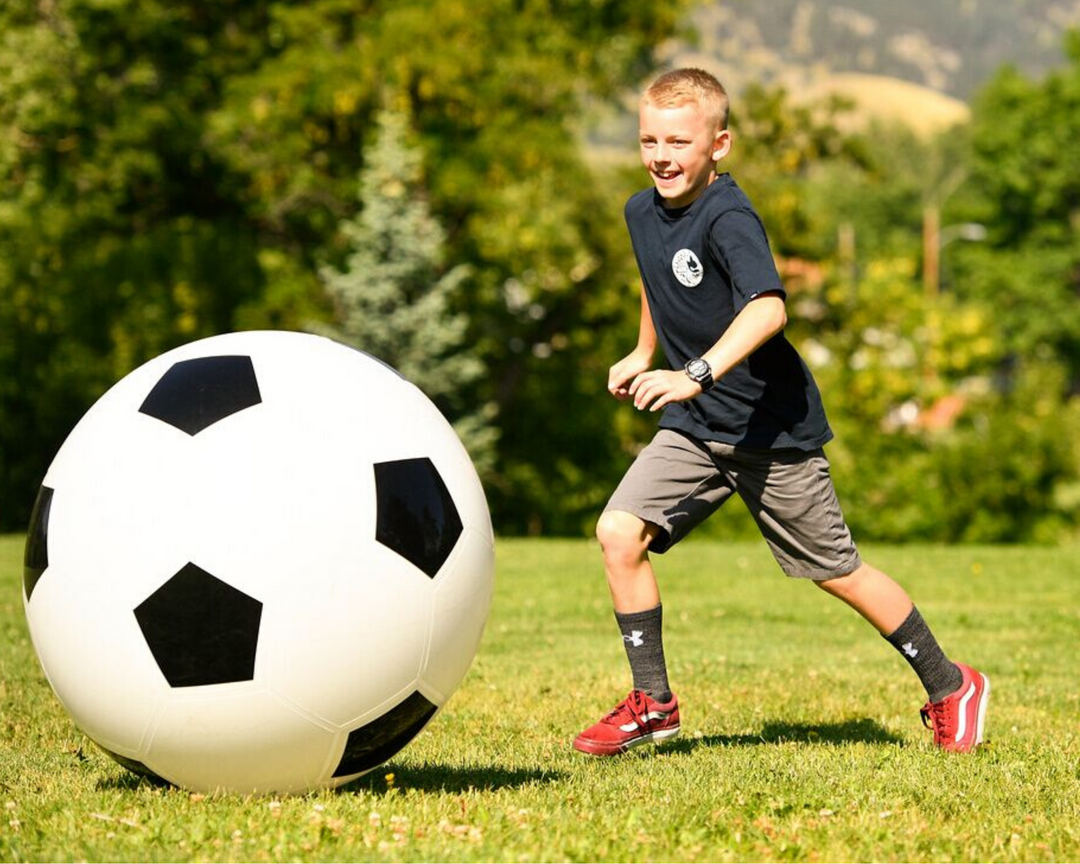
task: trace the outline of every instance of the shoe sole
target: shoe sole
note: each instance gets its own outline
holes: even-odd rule
[[[677,726],[666,729],[654,731],[619,744],[614,744],[591,741],[587,739],[576,739],[573,743],[573,748],[585,754],[597,756],[612,756],[619,755],[643,744],[652,743],[658,744],[675,737],[679,734],[681,728]]]

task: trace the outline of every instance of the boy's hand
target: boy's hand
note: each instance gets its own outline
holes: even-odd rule
[[[683,371],[655,370],[642,373],[636,376],[629,388],[629,395],[633,397],[635,407],[641,410],[658,411],[668,404],[692,399],[702,393],[701,386],[689,378]]]
[[[634,351],[612,366],[609,371],[608,391],[622,402],[630,397],[630,385],[633,380],[642,373],[648,370],[651,361],[650,357]]]

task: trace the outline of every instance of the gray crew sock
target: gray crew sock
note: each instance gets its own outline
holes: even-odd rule
[[[916,673],[927,692],[930,702],[938,702],[958,689],[963,681],[962,674],[957,666],[946,657],[917,608],[913,607],[907,618],[893,633],[884,637],[895,648],[902,653]]]
[[[662,640],[662,605],[642,612],[626,613],[614,612],[621,632],[633,676],[634,688],[645,692],[658,702],[667,702],[671,699]]]

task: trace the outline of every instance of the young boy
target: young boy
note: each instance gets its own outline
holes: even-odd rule
[[[774,265],[764,228],[752,205],[728,174],[717,175],[716,163],[729,152],[733,139],[727,128],[728,98],[715,77],[697,69],[679,69],[661,76],[645,91],[640,104],[640,152],[654,187],[630,197],[625,214],[643,285],[637,349],[610,368],[608,391],[641,410],[664,411],[658,433],[630,467],[596,525],[616,615],[632,671],[634,689],[614,710],[574,739],[576,750],[595,755],[615,755],[641,743],[661,741],[679,734],[678,700],[669,688],[661,636],[662,606],[648,552],[664,553],[736,493],[746,502],[780,567],[789,576],[813,580],[818,587],[851,605],[907,659],[928,692],[921,714],[939,748],[965,752],[981,742],[990,687],[987,676],[947,658],[905,591],[888,576],[861,561],[839,506],[822,446],[833,437],[810,371],[784,336],[786,295]],[[659,343],[670,368],[651,369],[653,353]]]

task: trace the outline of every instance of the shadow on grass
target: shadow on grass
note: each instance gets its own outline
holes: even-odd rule
[[[377,796],[385,795],[396,789],[415,789],[424,791],[458,793],[470,791],[491,791],[528,785],[557,783],[565,779],[565,772],[531,768],[513,768],[493,766],[469,766],[459,767],[442,764],[427,764],[417,767],[397,766],[390,762],[379,767],[367,774],[335,790],[343,794],[367,792]],[[781,744],[790,742],[841,745],[855,743],[882,744],[903,744],[903,739],[868,717],[837,722],[814,724],[768,721],[757,734],[722,735],[705,735],[699,738],[680,738],[663,745],[657,753],[688,753],[700,747],[740,747]],[[133,790],[143,787],[169,787],[168,783],[160,778],[126,772],[97,782],[97,788]]]
[[[178,788],[171,783],[156,775],[144,775],[129,770],[118,774],[113,774],[96,782],[95,787],[98,791],[116,790],[133,791],[141,788],[148,789],[169,789]]]
[[[389,763],[375,769],[370,773],[331,791],[340,793],[367,792],[381,797],[394,789],[416,789],[426,791],[458,793],[469,791],[491,791],[506,788],[515,788],[534,783],[555,783],[565,778],[564,772],[535,769],[521,769],[477,766],[460,768],[437,764],[418,767],[399,767]],[[178,787],[155,775],[142,775],[128,771],[101,779],[95,784],[98,791],[111,790],[134,791],[141,788],[169,789]],[[392,783],[387,781],[387,775],[393,775]]]
[[[664,752],[689,752],[701,746],[754,746],[779,744],[791,742],[820,744],[824,743],[840,745],[855,743],[882,744],[902,744],[904,739],[890,732],[873,719],[861,718],[841,722],[813,724],[767,721],[758,734],[724,735],[708,735],[698,738],[681,738],[663,746]]]
[[[506,768],[494,766],[477,766],[457,767],[439,764],[428,764],[418,767],[398,766],[387,764],[358,779],[339,788],[343,792],[369,792],[375,795],[385,794],[393,789],[415,789],[424,791],[457,793],[471,791],[490,791],[507,788],[515,788],[536,783],[555,783],[565,778],[564,772],[538,769]],[[391,773],[393,777],[392,783],[386,780]]]

